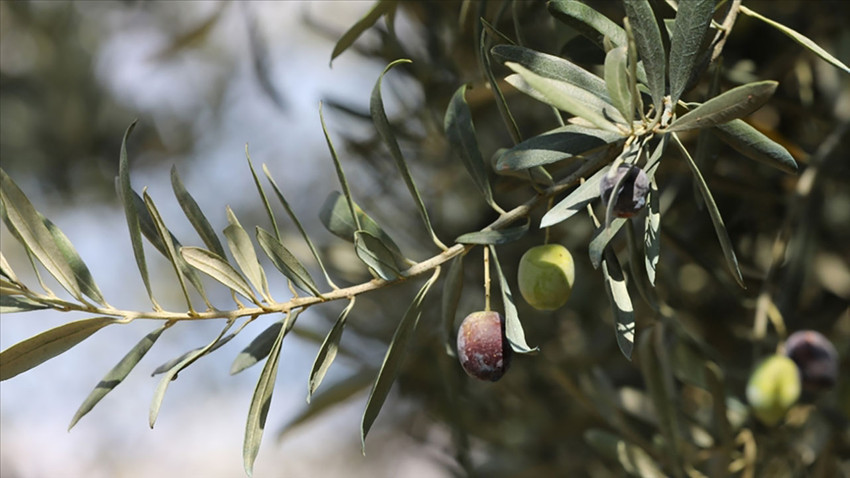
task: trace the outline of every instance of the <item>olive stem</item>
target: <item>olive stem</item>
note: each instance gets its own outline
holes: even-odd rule
[[[489,247],[483,247],[484,280],[485,300],[485,305],[484,310],[489,313],[490,309],[490,284],[489,251]]]

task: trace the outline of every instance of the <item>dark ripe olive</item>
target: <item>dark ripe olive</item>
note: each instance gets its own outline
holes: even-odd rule
[[[457,343],[457,349],[459,361],[466,373],[473,377],[483,380],[496,381],[500,379],[509,367],[512,351],[505,335],[505,321],[499,313],[492,311],[480,311],[469,314],[463,321],[458,332]]]
[[[819,332],[811,330],[802,330],[791,334],[785,342],[785,355],[792,359],[799,368],[804,390],[812,392],[824,391],[834,386],[838,376],[838,364],[839,360],[837,351],[831,342]]]
[[[600,182],[600,195],[606,207],[610,200],[614,189],[621,178],[625,177],[621,187],[615,196],[613,212],[616,217],[627,218],[635,215],[645,206],[647,195],[649,191],[649,179],[643,170],[635,166],[621,164],[612,178],[606,173]]]

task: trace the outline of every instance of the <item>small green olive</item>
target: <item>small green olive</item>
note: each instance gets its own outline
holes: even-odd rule
[[[756,368],[751,375],[746,388],[746,396],[755,416],[765,425],[773,426],[779,423],[784,417],[786,413],[799,398],[801,393],[801,384],[800,375],[797,365],[789,358],[783,355],[774,355],[761,362]]]
[[[547,244],[530,248],[521,258],[518,270],[518,279],[520,292],[524,299],[533,307],[539,310],[554,310],[563,306],[569,298],[574,284],[575,270],[573,259],[570,253],[564,246],[557,244]]]
[[[458,332],[457,341],[457,353],[461,365],[468,375],[482,380],[497,381],[502,377],[509,367],[512,354],[512,350],[505,336],[505,321],[499,313],[492,311],[480,311],[469,314],[463,321]]]

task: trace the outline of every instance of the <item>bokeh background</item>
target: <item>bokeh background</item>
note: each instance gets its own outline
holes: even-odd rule
[[[334,42],[373,5],[360,1],[282,2],[11,2],[0,3],[0,162],[36,205],[71,238],[110,302],[127,309],[150,307],[135,265],[113,183],[122,133],[135,118],[140,121],[128,144],[134,188],[147,187],[170,228],[186,245],[199,242],[172,195],[168,171],[173,165],[218,231],[226,226],[225,206],[230,206],[245,226],[268,225],[245,161],[246,142],[256,166],[265,162],[343,284],[369,279],[348,245],[324,231],[316,216],[328,192],[338,188],[317,115],[319,100],[358,201],[416,261],[434,254],[413,205],[368,117],[368,99],[375,81],[387,62],[407,56],[415,62],[395,69],[385,78],[384,95],[389,115],[443,241],[488,225],[496,217],[481,200],[441,134],[443,113],[454,90],[471,81],[468,97],[484,157],[512,144],[477,65],[475,17],[483,16],[533,49],[566,56],[593,70],[603,55],[549,16],[542,2],[403,2],[391,30],[381,21],[329,67]],[[588,447],[583,434],[593,428],[619,431],[616,421],[650,441],[657,424],[646,410],[641,369],[618,352],[601,275],[592,268],[585,252],[593,227],[586,217],[552,229],[552,239],[572,249],[579,279],[568,307],[547,315],[518,302],[530,344],[541,346],[541,355],[515,358],[511,372],[497,384],[472,382],[445,356],[439,326],[439,283],[430,296],[409,358],[367,442],[367,457],[360,456],[359,423],[371,378],[416,287],[396,287],[359,298],[343,339],[344,350],[326,378],[325,389],[354,376],[353,396],[278,438],[278,432],[304,414],[307,377],[317,347],[344,303],[312,308],[298,319],[297,334],[287,337],[256,476],[452,476],[475,470],[483,476],[621,476],[623,470]],[[763,476],[801,476],[815,469],[827,476],[850,476],[848,352],[850,341],[850,169],[846,160],[850,98],[849,78],[766,25],[741,16],[724,54],[723,88],[764,78],[781,81],[774,99],[748,120],[788,148],[803,169],[819,167],[810,196],[795,197],[798,179],[744,159],[727,147],[717,145],[704,171],[729,229],[749,289],[739,291],[726,272],[710,221],[695,199],[692,180],[679,158],[666,159],[661,173],[664,238],[658,288],[678,326],[669,344],[683,414],[698,422],[711,407],[711,397],[689,380],[691,358],[715,361],[726,372],[728,395],[740,401],[749,370],[781,340],[772,327],[764,338],[752,335],[756,305],[778,233],[788,234],[789,246],[768,287],[788,329],[819,329],[835,343],[842,357],[841,383],[814,408],[801,407],[795,423],[776,432],[751,424],[758,441]],[[170,386],[155,429],[147,427],[148,406],[158,379],[148,375],[156,366],[214,338],[222,324],[180,324],[165,334],[132,374],[69,433],[65,428],[85,395],[138,339],[157,325],[145,321],[103,330],[62,356],[0,385],[0,474],[4,477],[243,476],[241,454],[245,417],[260,367],[229,376],[231,359],[276,317],[259,319],[221,349],[197,362]],[[754,9],[813,38],[847,64],[850,59],[850,1],[785,1],[746,2]],[[50,311],[2,316],[0,349],[77,317]],[[525,137],[554,128],[550,109],[505,88],[510,106]],[[156,297],[167,307],[181,310],[181,295],[169,264],[147,248]],[[459,317],[483,306],[479,257],[468,257]],[[503,207],[520,204],[532,193],[521,179],[498,177],[493,184]],[[500,248],[499,255],[511,279],[521,253],[544,238],[535,230],[521,241]],[[3,251],[19,275],[26,277],[27,259],[3,227]],[[315,271],[308,252],[289,228],[286,244]],[[613,20],[624,16],[619,2],[591,2]],[[653,315],[634,293],[640,329],[652,324]],[[284,281],[269,273],[272,289],[286,295]],[[690,95],[703,101],[710,74]],[[213,303],[226,308],[230,298],[220,289]]]

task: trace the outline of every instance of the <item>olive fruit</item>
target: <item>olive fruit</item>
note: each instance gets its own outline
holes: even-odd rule
[[[765,425],[772,426],[780,422],[791,407],[800,397],[801,389],[800,374],[796,364],[790,359],[782,355],[774,355],[761,362],[756,368],[751,375],[746,388],[746,396],[755,416]]]
[[[821,333],[811,330],[802,330],[791,334],[785,342],[785,355],[795,362],[799,369],[804,390],[812,392],[818,392],[826,390],[834,386],[838,376],[838,354],[832,343]]]
[[[606,207],[618,182],[624,177],[621,189],[615,194],[613,211],[616,216],[622,218],[632,217],[639,212],[646,205],[646,197],[649,191],[649,180],[645,172],[638,167],[622,164],[618,168],[616,174],[611,177],[607,172],[600,181],[600,195]]]
[[[575,267],[571,253],[564,246],[557,244],[547,244],[534,247],[525,252],[520,261],[518,269],[518,280],[520,293],[531,306],[539,310],[555,310],[564,305],[570,296],[575,276]]]
[[[458,357],[461,365],[468,375],[483,380],[496,381],[500,379],[509,367],[512,351],[505,335],[505,320],[498,312],[490,311],[480,311],[469,314],[462,322],[457,337],[457,347]]]

